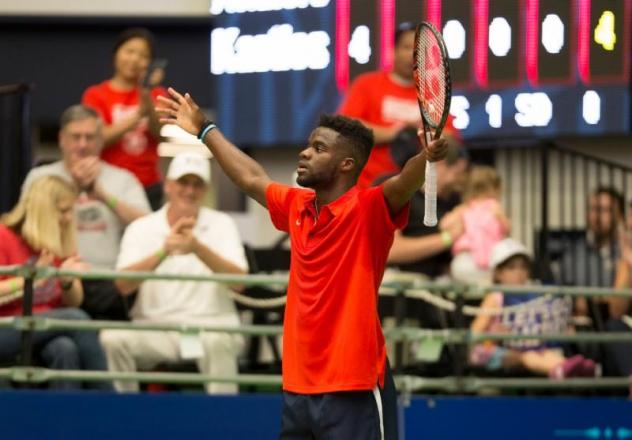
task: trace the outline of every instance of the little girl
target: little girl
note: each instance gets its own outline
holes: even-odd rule
[[[481,306],[483,312],[505,308],[501,315],[480,313],[471,325],[471,331],[476,332],[525,334],[565,333],[568,329],[568,323],[571,313],[571,301],[567,298],[553,298],[540,295],[505,295],[501,292],[492,292],[485,297]],[[560,348],[545,344],[535,339],[506,341],[500,345],[492,342],[485,342],[475,345],[470,352],[470,364],[483,366],[490,370],[512,367],[521,367],[531,372],[559,379],[575,376],[594,376],[600,374],[594,362],[579,355],[566,358]],[[508,237],[493,247],[490,263],[493,273],[493,281],[498,284],[511,285],[524,285],[528,283],[530,260],[529,252],[522,244]]]
[[[510,231],[510,221],[506,216],[499,201],[501,185],[499,176],[493,168],[486,166],[473,166],[467,178],[467,183],[464,195],[464,202],[447,215],[442,221],[442,229],[448,228],[452,223],[462,220],[464,227],[464,232],[454,243],[452,249],[454,257],[451,264],[451,275],[457,281],[465,283],[484,284],[490,282],[489,263],[491,251],[495,244],[508,235]]]

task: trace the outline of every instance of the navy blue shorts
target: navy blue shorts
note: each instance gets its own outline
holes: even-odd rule
[[[378,389],[371,391],[352,391],[315,394],[300,394],[284,391],[283,396],[283,407],[280,440],[351,440],[355,439],[370,440],[396,440],[398,431],[397,420],[397,396],[390,370],[387,365],[387,372],[384,389]]]

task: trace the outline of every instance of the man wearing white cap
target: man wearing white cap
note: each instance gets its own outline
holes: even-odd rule
[[[166,205],[160,210],[139,219],[129,225],[123,237],[117,263],[118,270],[195,275],[206,275],[214,273],[247,274],[247,264],[241,240],[234,222],[228,215],[201,206],[210,184],[210,167],[207,159],[196,153],[181,153],[172,160],[165,183]],[[233,376],[237,374],[237,355],[242,343],[241,337],[222,333],[203,333],[199,335],[182,335],[176,332],[159,332],[109,330],[101,332],[101,340],[107,355],[110,371],[127,372],[150,369],[161,363],[195,359],[201,373],[215,376]],[[202,324],[224,326],[239,326],[239,320],[233,300],[229,297],[226,286],[207,282],[150,280],[144,282],[133,280],[117,280],[116,284],[123,296],[139,289],[137,300],[131,312],[133,322]],[[206,388],[209,393],[235,393],[238,387],[233,384],[209,383]],[[118,391],[138,391],[137,382],[115,382]]]

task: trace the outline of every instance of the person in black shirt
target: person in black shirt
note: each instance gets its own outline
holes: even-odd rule
[[[389,264],[403,271],[421,273],[433,279],[448,274],[450,263],[452,256],[450,251],[452,244],[463,232],[463,223],[458,223],[450,228],[442,227],[441,221],[437,226],[429,227],[423,224],[424,209],[425,205],[423,188],[411,199],[410,213],[408,225],[401,231],[396,232],[394,242],[388,257]],[[464,173],[468,167],[469,161],[465,148],[455,139],[449,139],[448,153],[445,160],[437,163],[437,214],[440,219],[461,203],[460,189]],[[397,160],[405,160],[404,154]]]

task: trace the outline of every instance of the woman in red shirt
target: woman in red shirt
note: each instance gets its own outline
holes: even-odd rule
[[[101,154],[103,160],[113,165],[129,170],[139,179],[145,189],[152,208],[156,210],[161,207],[163,196],[161,178],[158,168],[158,156],[157,149],[160,138],[160,130],[161,126],[154,110],[154,102],[159,95],[166,96],[166,92],[162,87],[157,87],[165,73],[160,69],[154,71],[149,78],[148,87],[143,87],[143,81],[148,73],[148,68],[154,56],[154,37],[147,29],[133,28],[125,31],[119,36],[114,46],[113,55],[114,72],[111,78],[88,88],[83,94],[82,103],[98,111],[104,122],[104,132],[105,147]]]
[[[33,263],[38,266],[54,266],[78,271],[86,267],[75,254],[74,219],[73,208],[76,196],[75,189],[59,177],[46,176],[33,183],[12,211],[0,217],[0,266]],[[107,363],[96,332],[49,330],[34,333],[34,346],[36,358],[49,368],[67,370],[107,370]],[[33,298],[33,313],[53,318],[78,320],[89,319],[89,315],[77,308],[83,300],[83,288],[80,280],[75,278],[49,278],[37,280],[34,285]],[[24,279],[20,277],[1,277],[0,282],[0,317],[17,316],[21,314]],[[14,362],[21,349],[20,331],[11,329],[0,329],[0,362]],[[67,389],[80,388],[80,382],[60,382],[50,384],[52,388]],[[111,382],[92,382],[91,387],[112,391]]]

